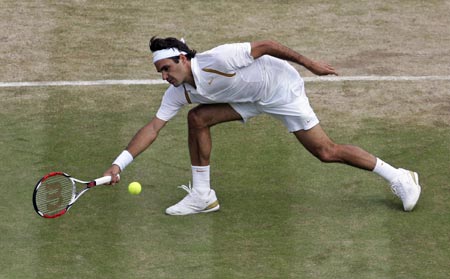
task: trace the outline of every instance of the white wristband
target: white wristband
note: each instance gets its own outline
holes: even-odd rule
[[[115,159],[116,160],[112,163],[114,164],[118,166],[122,172],[133,160],[133,157],[129,151],[125,150]]]

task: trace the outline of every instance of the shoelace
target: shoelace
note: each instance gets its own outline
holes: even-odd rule
[[[184,185],[178,186],[178,188],[182,189],[189,193],[190,194],[191,194],[193,190],[191,184],[191,182],[189,182],[188,186]]]
[[[404,188],[402,186],[400,181],[395,181],[391,186],[391,190],[394,194],[402,199],[405,195]]]

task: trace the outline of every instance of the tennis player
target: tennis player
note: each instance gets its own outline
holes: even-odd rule
[[[153,53],[153,62],[162,79],[171,84],[164,94],[161,105],[154,118],[137,132],[126,148],[116,159],[113,164],[104,174],[114,177],[154,142],[159,132],[177,113],[183,106],[193,103],[200,104],[188,112],[189,147],[192,169],[192,186],[182,186],[188,193],[180,202],[166,209],[168,215],[184,215],[217,211],[220,207],[215,191],[210,187],[210,165],[211,143],[210,127],[217,124],[232,121],[247,121],[251,118],[264,113],[279,119],[307,150],[323,162],[333,162],[342,163],[378,174],[389,182],[392,190],[401,200],[405,211],[413,211],[421,192],[417,173],[392,166],[357,146],[337,144],[331,140],[320,126],[318,118],[311,107],[305,92],[304,81],[297,71],[288,62],[297,63],[317,75],[337,75],[336,70],[328,64],[312,60],[274,41],[269,40],[221,45],[200,54],[191,49],[182,41],[175,38],[159,38],[153,37],[150,41],[150,48]]]

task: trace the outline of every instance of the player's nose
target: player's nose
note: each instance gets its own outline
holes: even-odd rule
[[[163,80],[167,80],[168,76],[169,75],[165,72],[162,72],[162,78]]]

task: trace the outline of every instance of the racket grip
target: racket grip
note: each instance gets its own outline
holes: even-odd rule
[[[95,180],[95,185],[101,185],[106,184],[110,182],[111,182],[111,176],[106,176],[96,179]],[[118,174],[117,175],[117,176],[120,180],[120,175]]]

